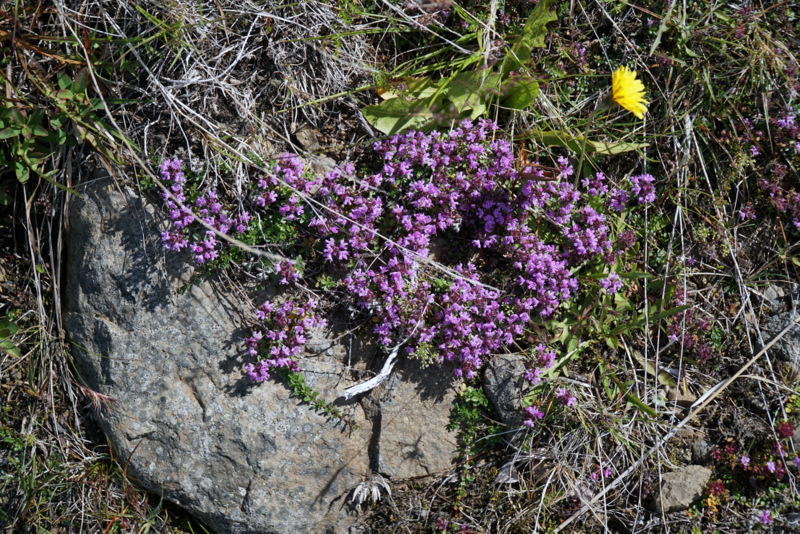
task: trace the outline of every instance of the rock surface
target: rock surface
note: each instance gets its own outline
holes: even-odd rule
[[[652,505],[654,510],[658,513],[669,513],[688,509],[694,502],[700,498],[711,477],[711,469],[693,464],[676,471],[662,475],[661,487],[655,493]]]
[[[455,399],[455,391],[451,384],[450,373],[434,368],[420,369],[412,362],[405,362],[406,366],[398,366],[388,380],[372,393],[363,402],[366,412],[372,423],[373,434],[381,436],[371,453],[372,468],[379,473],[396,478],[406,478],[431,474],[448,469],[457,449],[457,434],[447,430],[450,415],[449,410]]]
[[[770,355],[786,362],[790,362],[796,365],[800,365],[800,324],[795,323],[785,335],[768,351]],[[768,343],[785,328],[792,322],[797,320],[797,312],[786,312],[768,318],[765,322],[762,328],[764,332],[764,342]]]
[[[373,403],[369,421],[357,400],[339,404],[362,428],[350,434],[343,423],[326,418],[293,397],[280,381],[253,384],[242,371],[247,317],[243,307],[220,282],[193,280],[191,264],[177,254],[166,255],[157,230],[163,223],[152,208],[132,193],[106,179],[93,182],[72,202],[65,293],[65,321],[79,378],[88,388],[114,398],[96,417],[128,472],[144,486],[189,510],[217,533],[345,533],[355,520],[346,498],[373,464],[392,476],[409,476],[449,466],[454,448],[444,428],[433,430],[450,411],[451,394],[415,396],[424,381],[392,377],[391,396]],[[367,354],[351,354],[333,332],[315,332],[310,338],[302,364],[307,383],[331,402],[351,383],[342,374],[349,357],[362,366]],[[375,416],[383,422],[374,428]]]
[[[523,405],[524,375],[526,371],[526,357],[519,355],[501,355],[488,362],[485,369],[483,385],[486,395],[496,410],[501,421],[505,424],[512,427],[520,426],[523,420],[522,413]]]

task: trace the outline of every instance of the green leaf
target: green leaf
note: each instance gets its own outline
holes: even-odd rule
[[[42,123],[45,116],[45,110],[40,108],[33,112],[27,121],[27,124],[31,126],[39,125]]]
[[[591,144],[597,154],[610,155],[618,154],[638,150],[643,148],[649,146],[649,143],[610,142],[606,142],[588,141],[587,145]]]
[[[56,113],[50,120],[50,126],[53,128],[60,128],[66,124],[69,120],[69,118],[66,114],[62,113]]]
[[[654,418],[658,417],[656,411],[652,408],[639,399],[635,394],[631,393],[626,393],[625,395],[626,399],[640,410]]]
[[[11,107],[9,113],[9,117],[14,124],[21,126],[26,123],[25,118],[17,107]]]
[[[503,90],[504,98],[502,102],[505,107],[517,110],[523,110],[530,106],[535,100],[539,93],[539,83],[530,77],[517,76],[508,79],[503,85]]]
[[[479,114],[473,113],[471,119],[481,115],[485,111],[488,98],[497,94],[500,80],[500,75],[484,69],[459,73],[449,81],[447,93],[447,97],[455,106],[459,113],[469,110],[481,110]]]
[[[61,90],[56,93],[56,97],[63,100],[70,100],[74,99],[75,95],[71,90],[67,89],[62,89],[64,90]]]
[[[567,148],[576,153],[580,152],[583,143],[582,138],[559,131],[547,130],[534,130],[530,132],[530,136],[535,139],[540,143],[548,147],[558,147]],[[587,141],[586,145],[587,151],[592,148],[591,143]]]
[[[407,101],[402,98],[393,98],[374,106],[368,106],[363,109],[364,116],[375,128],[387,135],[392,135],[408,129],[420,129],[430,123],[433,117],[431,110],[430,99]]]
[[[29,169],[22,160],[14,160],[12,163],[15,173],[19,182],[24,183],[29,179]]]
[[[541,0],[531,13],[523,29],[503,61],[501,71],[503,78],[507,78],[510,72],[519,69],[529,62],[531,55],[531,49],[544,47],[544,38],[548,32],[545,24],[557,20],[555,12],[555,0]]]
[[[59,89],[64,90],[71,89],[72,85],[72,82],[68,76],[62,72],[63,73],[59,73],[58,81]]]
[[[0,338],[10,337],[10,336],[15,334],[18,330],[18,326],[7,317],[0,319]]]
[[[21,129],[14,127],[11,127],[0,130],[0,139],[5,139],[17,136],[20,133]]]
[[[77,74],[72,88],[75,93],[81,94],[85,93],[88,83],[88,71],[86,67],[83,67]]]
[[[22,356],[17,346],[13,343],[7,340],[3,339],[4,340],[0,340],[0,346],[7,352],[11,355],[17,358],[21,358]]]
[[[37,137],[45,137],[48,135],[48,131],[46,129],[39,125],[35,125],[33,128],[33,135]]]

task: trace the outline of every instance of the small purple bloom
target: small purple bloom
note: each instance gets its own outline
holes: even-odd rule
[[[530,406],[525,408],[525,411],[528,417],[523,423],[526,426],[533,428],[535,425],[534,419],[542,419],[544,414],[539,409],[537,406]]]
[[[750,458],[746,455],[743,455],[740,461],[744,469],[748,469],[747,468],[750,462]]]
[[[768,461],[766,464],[767,469],[772,473],[775,473],[776,469],[775,463],[771,461]]]
[[[761,513],[758,517],[759,521],[764,525],[770,525],[773,521],[772,515],[770,510],[765,510],[765,511]]]
[[[638,204],[651,203],[656,200],[655,189],[653,183],[655,179],[652,175],[648,174],[643,174],[645,175],[633,176],[630,179],[633,185],[631,189],[631,194],[638,197]]]
[[[758,156],[760,153],[758,149],[755,145],[751,145],[749,149],[752,157]]]
[[[606,278],[599,280],[600,286],[610,295],[617,293],[623,286],[622,282],[620,278],[617,274],[612,272]]]
[[[572,407],[576,405],[577,400],[575,396],[571,392],[565,388],[559,388],[556,393],[556,397],[561,404],[567,407]]]
[[[747,219],[755,219],[756,215],[752,204],[749,202],[747,202],[738,213],[741,222]]]
[[[615,210],[619,212],[624,211],[629,198],[627,192],[620,189],[616,189],[612,191],[610,203],[610,207]]]

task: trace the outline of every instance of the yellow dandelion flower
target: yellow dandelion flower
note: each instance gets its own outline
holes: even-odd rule
[[[629,69],[623,65],[618,68],[612,75],[612,96],[614,101],[621,106],[634,114],[638,118],[642,120],[646,111],[648,102],[644,99],[644,94],[645,90],[642,81],[636,79],[636,72]]]

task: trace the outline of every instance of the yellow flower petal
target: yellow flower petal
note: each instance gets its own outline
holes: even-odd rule
[[[612,75],[612,99],[625,109],[633,113],[637,118],[642,119],[647,111],[647,106],[648,102],[644,98],[645,89],[643,84],[640,80],[636,79],[636,72],[629,69],[623,65],[618,68]]]

